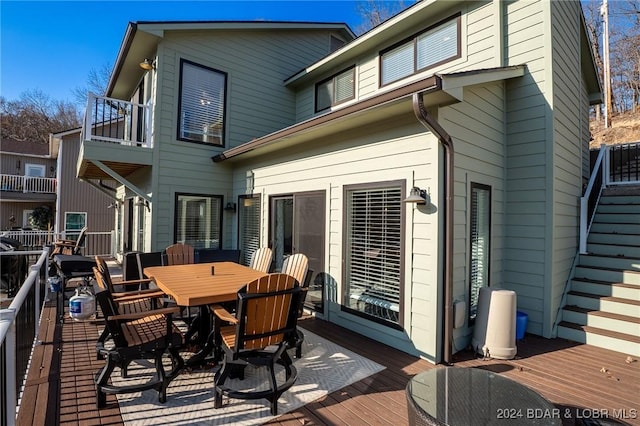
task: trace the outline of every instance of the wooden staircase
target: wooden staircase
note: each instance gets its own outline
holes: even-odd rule
[[[587,254],[580,254],[562,312],[562,319],[558,326],[558,337],[589,344],[625,353],[640,358],[640,186],[605,189],[597,207],[595,216],[587,240]]]

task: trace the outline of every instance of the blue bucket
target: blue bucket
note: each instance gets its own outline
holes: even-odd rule
[[[520,311],[517,311],[516,316],[516,340],[520,340],[524,338],[525,333],[527,326],[528,318],[528,314],[525,313]]]

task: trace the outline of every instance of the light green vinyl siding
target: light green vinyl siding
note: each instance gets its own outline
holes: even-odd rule
[[[580,36],[581,23],[580,16],[580,5],[576,2],[551,2],[551,18],[553,41],[552,59],[553,63],[553,103],[554,119],[553,128],[554,190],[553,207],[554,211],[552,264],[551,291],[549,301],[548,321],[552,325],[555,320],[562,298],[565,284],[570,274],[573,261],[578,248],[579,216],[579,199],[582,188],[583,149],[589,140],[582,137],[585,106],[583,95],[583,81],[581,77]]]
[[[491,210],[490,273],[489,282],[491,286],[501,287],[503,281],[504,225],[505,175],[504,171],[506,158],[505,138],[504,107],[505,102],[504,83],[500,82],[492,85],[467,88],[464,93],[465,102],[440,109],[438,120],[454,140],[454,160],[455,164],[454,183],[454,248],[453,299],[463,301],[469,306],[469,232],[468,228],[470,187],[472,182],[491,186]],[[466,347],[469,343],[473,329],[466,324],[462,328],[454,330],[455,347]]]
[[[228,164],[213,164],[211,157],[229,148],[293,124],[296,117],[295,93],[283,85],[284,79],[329,53],[330,32],[323,30],[293,31],[276,30],[262,31],[221,31],[178,31],[165,33],[158,47],[156,96],[161,102],[154,110],[154,140],[155,144],[153,176],[154,202],[152,234],[155,239],[152,243],[153,249],[161,249],[173,242],[175,193],[192,193],[223,196],[224,203],[230,200],[232,176]],[[225,113],[225,147],[219,147],[176,140],[181,58],[227,73],[227,95]],[[236,242],[231,239],[232,221],[228,214],[223,212],[223,248],[233,247]]]
[[[439,315],[441,279],[438,236],[440,226],[438,210],[442,197],[439,188],[438,144],[434,137],[418,124],[410,113],[361,128],[317,139],[306,144],[303,154],[299,149],[295,154],[282,151],[276,156],[263,156],[250,165],[238,165],[234,170],[234,194],[257,193],[262,195],[264,213],[270,195],[285,194],[304,191],[325,190],[327,195],[326,252],[326,271],[330,276],[329,298],[325,314],[326,318],[382,342],[434,361],[438,353],[439,336],[438,329],[440,321]],[[436,209],[433,213],[422,212],[408,204],[405,220],[406,233],[404,265],[404,331],[395,330],[343,312],[338,305],[342,286],[343,186],[348,185],[395,180],[406,180],[405,192],[415,185],[428,190]],[[263,245],[267,243],[268,217],[263,217],[261,238]],[[246,188],[251,181],[255,187]]]
[[[547,277],[546,256],[549,243],[546,232],[548,217],[547,178],[552,172],[552,168],[547,168],[548,154],[547,138],[552,134],[548,130],[549,104],[546,98],[547,64],[544,33],[544,7],[541,1],[504,2],[503,7],[505,29],[504,38],[506,65],[527,64],[527,74],[521,78],[508,81],[506,86],[507,100],[507,122],[505,220],[504,234],[508,237],[505,242],[503,278],[503,287],[517,291],[518,308],[527,312],[529,316],[528,331],[542,335],[545,307],[544,294]]]

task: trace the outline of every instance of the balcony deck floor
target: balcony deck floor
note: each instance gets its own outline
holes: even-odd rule
[[[559,339],[546,339],[536,336],[527,335],[523,341],[518,342],[518,356],[512,360],[481,360],[469,351],[463,351],[454,355],[454,366],[485,368],[506,376],[534,389],[562,410],[569,409],[573,418],[563,420],[564,424],[586,424],[594,410],[626,415],[627,419],[618,419],[618,424],[640,425],[640,360],[629,361],[625,354]],[[76,322],[67,318],[61,327],[55,320],[55,305],[44,307],[41,329],[42,343],[36,347],[18,419],[18,425],[123,425],[115,396],[108,396],[106,409],[96,410],[93,377],[104,361],[95,360],[95,341],[97,322]],[[321,399],[292,412],[286,413],[267,424],[280,425],[407,425],[408,421],[404,389],[411,377],[424,370],[441,367],[389,347],[325,321],[312,318],[305,318],[301,321],[306,329],[385,366],[385,370],[330,394]]]

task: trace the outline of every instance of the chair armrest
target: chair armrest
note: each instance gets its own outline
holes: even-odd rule
[[[236,324],[238,323],[238,319],[230,313],[223,307],[220,305],[210,305],[210,309],[213,314],[217,317],[223,320],[232,324]]]
[[[180,311],[179,307],[175,307],[161,308],[153,310],[143,312],[124,314],[120,314],[107,317],[106,319],[110,321],[113,320],[127,321],[141,319],[147,317],[162,315],[166,315],[166,316],[179,313]]]
[[[52,244],[55,246],[74,246],[76,245],[76,241],[72,240],[58,240],[60,241],[56,241]]]
[[[112,283],[117,286],[123,285],[121,286],[131,286],[136,285],[145,284],[153,282],[153,280],[149,279],[140,279],[136,280],[130,280],[115,282]]]
[[[156,298],[162,298],[166,297],[166,294],[160,290],[156,289],[150,289],[150,291],[143,290],[141,291],[134,291],[123,293],[122,292],[116,293],[112,293],[112,296],[116,302],[120,302],[133,301],[141,299]]]

